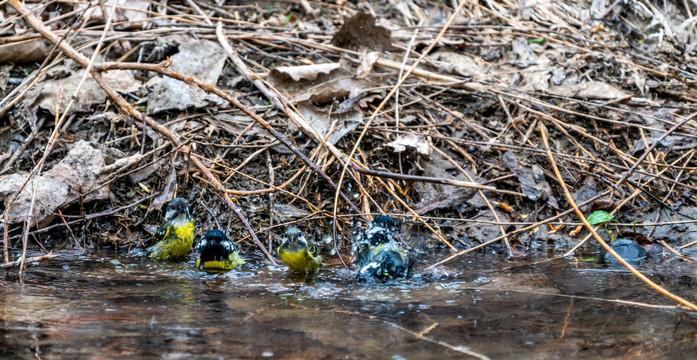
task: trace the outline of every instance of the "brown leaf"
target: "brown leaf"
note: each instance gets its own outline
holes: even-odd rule
[[[331,42],[335,46],[356,51],[360,51],[362,47],[377,51],[389,51],[393,49],[391,42],[391,31],[381,26],[375,25],[375,17],[368,13],[360,12],[351,17],[344,19],[344,23],[340,29],[335,34]]]
[[[10,223],[16,223],[25,220],[29,214],[34,182],[38,185],[36,193],[34,212],[30,219],[30,226],[34,226],[34,219],[40,225],[50,222],[58,208],[68,203],[80,200],[86,202],[98,199],[108,199],[109,186],[100,186],[101,176],[96,175],[105,165],[102,152],[94,148],[86,141],[78,141],[64,158],[51,169],[40,176],[31,180],[17,197],[13,205],[6,209]],[[27,179],[27,173],[21,172],[0,178],[0,201],[17,191],[19,187]]]
[[[314,80],[321,74],[328,74],[341,67],[341,63],[328,63],[322,64],[277,67],[272,69],[272,76],[283,78],[289,78],[294,81],[307,80]]]
[[[627,98],[629,94],[606,83],[598,81],[587,82],[549,87],[548,92],[555,95],[581,99],[613,100]]]
[[[52,47],[51,43],[49,41],[41,39],[31,40],[27,42],[21,42],[8,44],[4,44],[0,49],[0,63],[6,63],[10,62],[17,63],[41,62],[45,59]]]
[[[217,43],[206,40],[185,42],[179,46],[179,52],[171,57],[172,63],[170,67],[171,70],[185,75],[189,75],[205,83],[215,85],[223,69],[226,57],[224,50]],[[182,110],[192,107],[205,107],[211,102],[223,105],[224,100],[213,94],[207,94],[204,90],[190,86],[181,81],[165,76],[155,87],[148,100],[148,113],[153,114],[172,109]]]
[[[72,61],[68,59],[65,64],[54,67],[48,74],[51,78],[47,78],[28,91],[23,103],[27,108],[34,109],[38,107],[42,108],[53,114],[56,110],[55,102],[58,94],[60,93],[59,111],[63,112],[67,107],[75,90],[82,79],[85,69],[73,70]],[[89,110],[93,105],[102,104],[106,101],[106,94],[92,77],[88,77],[82,86],[72,106],[71,110],[75,112],[84,112]],[[130,71],[120,70],[113,70],[104,73],[104,78],[109,85],[117,91],[123,93],[130,93],[140,89],[141,83],[135,79]]]
[[[347,111],[340,114],[326,112],[321,110],[310,102],[304,102],[296,105],[299,112],[323,138],[326,138],[328,142],[335,145],[339,140],[352,131],[360,124],[363,117],[361,113],[357,111]]]

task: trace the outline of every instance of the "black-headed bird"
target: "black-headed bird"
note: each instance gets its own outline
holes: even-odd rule
[[[284,235],[282,243],[276,250],[284,263],[295,273],[312,273],[318,270],[321,264],[322,259],[319,255],[316,245],[306,239],[301,231],[295,227],[290,227]]]
[[[187,200],[182,198],[174,198],[168,203],[165,215],[159,228],[152,240],[153,245],[145,249],[150,258],[166,260],[175,260],[184,257],[190,250],[193,244],[195,227],[189,212]]]
[[[397,229],[396,224],[392,218],[385,216],[377,216],[367,229],[354,240],[355,251],[357,255],[359,268],[357,274],[358,281],[365,281],[373,278],[381,281],[385,281],[392,278],[406,278],[410,276],[416,262],[416,258],[413,253],[406,249],[396,237],[395,232]]]
[[[221,271],[230,270],[246,262],[239,256],[239,252],[235,249],[235,244],[227,238],[223,232],[214,229],[208,231],[199,242],[197,246],[197,256],[196,265],[199,270],[212,271]]]

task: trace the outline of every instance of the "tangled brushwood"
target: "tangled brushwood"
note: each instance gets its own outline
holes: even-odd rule
[[[601,251],[579,218],[601,211],[605,220],[596,231],[601,239],[629,238],[644,246],[664,247],[671,256],[689,257],[690,244],[697,241],[697,209],[694,205],[697,133],[697,38],[694,3],[640,0],[627,2],[580,1],[538,2],[532,7],[517,1],[443,1],[346,2],[276,1],[242,5],[206,0],[155,2],[136,0],[85,2],[9,2],[2,3],[0,50],[0,197],[2,213],[4,268],[23,263],[15,260],[72,248],[116,247],[125,251],[144,246],[154,235],[167,203],[174,197],[186,198],[199,240],[208,229],[221,229],[241,253],[274,259],[286,229],[296,227],[317,244],[325,260],[356,261],[350,252],[353,235],[379,214],[394,217],[402,240],[417,253],[443,246],[463,256],[467,250],[491,247],[503,256],[522,257],[542,250],[558,255]]]

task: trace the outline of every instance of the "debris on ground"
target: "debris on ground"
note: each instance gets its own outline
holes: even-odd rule
[[[105,29],[109,4],[7,2],[1,9],[5,25],[0,46],[0,193],[7,218],[7,251],[19,251],[17,240],[27,220],[32,235],[41,236],[43,227],[52,226],[50,247],[70,244],[70,231],[96,246],[139,247],[150,226],[157,224],[164,204],[174,196],[189,199],[198,229],[226,228],[243,250],[263,250],[290,225],[323,239],[337,232],[338,249],[350,249],[351,230],[377,214],[389,214],[420,236],[410,245],[464,249],[492,240],[491,249],[511,258],[547,248],[552,253],[603,253],[595,242],[583,242],[589,231],[582,227],[560,185],[564,183],[585,216],[599,210],[612,215],[613,220],[600,224],[609,240],[617,236],[680,247],[695,239],[688,235],[695,219],[696,160],[697,44],[693,2],[550,2],[533,5],[517,2],[464,3],[456,14],[451,3],[395,2],[280,3],[240,6],[204,1],[162,4],[127,0]],[[59,120],[58,140],[40,174],[33,178],[12,205],[8,203],[41,157]],[[99,46],[99,55],[82,85],[89,58]],[[547,132],[552,162],[540,134]],[[29,213],[34,185],[36,189],[35,213]],[[68,230],[60,216],[77,219]]]

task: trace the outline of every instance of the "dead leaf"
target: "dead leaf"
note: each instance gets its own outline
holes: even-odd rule
[[[282,70],[273,69],[268,79],[271,84],[289,98],[292,103],[300,103],[308,100],[316,104],[324,104],[349,98],[354,102],[359,100],[366,92],[363,88],[371,88],[375,85],[366,80],[356,78],[354,69],[347,63],[338,63],[280,68]],[[341,109],[348,110],[348,106]]]
[[[226,57],[224,50],[216,43],[207,40],[185,42],[179,46],[179,52],[171,57],[170,69],[184,75],[189,75],[207,84],[215,85],[222,72]],[[204,90],[190,86],[181,81],[166,77],[157,83],[148,100],[148,112],[152,114],[174,109],[183,110],[193,106],[197,108],[208,106],[211,102],[220,105],[224,103],[223,99],[213,94],[207,94]]]
[[[276,76],[282,78],[284,77],[292,79],[293,81],[308,80],[314,80],[321,74],[328,74],[341,67],[341,63],[327,63],[325,64],[303,65],[299,66],[277,67],[272,69],[272,76]]]
[[[516,174],[516,177],[520,184],[522,192],[532,201],[536,201],[544,197],[547,201],[549,205],[558,210],[558,204],[556,200],[551,194],[551,187],[544,178],[544,174],[540,168],[536,165],[534,165],[527,167],[519,163],[518,157],[511,151],[507,151],[502,157],[502,161],[510,170]]]
[[[589,82],[552,86],[547,89],[548,92],[555,95],[581,99],[614,100],[628,98],[629,94],[606,83],[598,81],[591,81]]]
[[[344,24],[334,35],[331,42],[335,46],[347,49],[360,51],[364,47],[377,51],[388,51],[392,50],[391,37],[391,31],[381,26],[374,25],[376,18],[368,13],[360,12],[349,18],[344,18]]]
[[[49,41],[41,39],[34,40],[31,40],[24,42],[9,43],[0,45],[0,63],[6,63],[10,62],[15,63],[21,63],[42,62],[46,57],[52,48],[52,44]]]
[[[471,196],[471,192],[460,191],[459,189],[451,192],[441,192],[435,193],[435,195],[418,203],[413,205],[412,208],[417,214],[422,215],[434,210],[441,209],[447,209],[456,208]]]
[[[395,153],[400,153],[408,149],[408,148],[414,150],[418,153],[427,157],[431,155],[431,149],[428,141],[424,138],[420,136],[413,134],[409,134],[405,136],[399,136],[393,141],[387,144],[387,146],[391,147]]]
[[[0,90],[4,92],[8,84],[10,77],[10,72],[14,66],[14,65],[10,64],[6,64],[4,65],[0,65]]]
[[[300,209],[291,205],[276,203],[275,202],[273,211],[274,223],[283,223],[303,218],[311,214],[305,210]]]
[[[147,12],[150,6],[151,1],[139,0],[118,0],[118,6],[122,7],[117,9],[111,21],[120,23],[136,21],[140,21],[148,18],[149,16]],[[93,6],[85,12],[84,18],[88,18],[104,20],[104,17],[100,6]],[[79,5],[78,8],[83,8],[89,6],[86,2],[85,4]],[[109,7],[106,12],[110,14],[111,7]]]
[[[168,203],[171,199],[175,197],[175,191],[177,183],[177,172],[175,166],[170,166],[170,170],[165,182],[164,186],[161,190],[161,194],[154,198],[152,202],[148,208],[148,212],[155,210],[161,210],[164,205]]]
[[[379,58],[380,52],[369,52],[361,55],[361,63],[357,70],[357,78],[364,78],[368,76],[371,72],[375,64]]]
[[[517,38],[512,45],[512,50],[515,57],[514,64],[521,68],[526,68],[532,65],[536,65],[538,63],[538,59],[525,38]]]
[[[96,174],[106,166],[102,152],[93,148],[86,140],[77,142],[64,158],[51,169],[40,176],[31,180],[19,195],[11,207],[5,202],[9,223],[24,222],[29,214],[34,183],[38,184],[35,201],[35,213],[30,218],[31,227],[35,224],[44,225],[52,220],[57,209],[67,203],[80,200],[85,202],[108,198],[109,190],[108,185],[102,187]],[[9,195],[14,194],[29,175],[24,172],[8,175],[0,178],[0,199],[6,201]]]
[[[361,113],[357,111],[347,111],[340,114],[333,114],[321,110],[310,102],[304,102],[297,105],[298,111],[317,132],[330,143],[334,145],[347,134],[354,130],[361,122],[363,117]]]
[[[85,70],[81,68],[73,69],[72,60],[68,60],[63,64],[55,67],[48,72],[47,78],[28,91],[23,103],[27,108],[32,109],[39,107],[46,110],[55,115],[56,108],[55,104],[57,96],[60,90],[59,111],[63,112],[67,107],[75,90],[82,78]],[[81,88],[71,108],[71,112],[85,112],[90,110],[93,105],[103,104],[106,100],[106,94],[92,77],[88,76]],[[130,71],[118,70],[103,72],[103,77],[113,89],[121,93],[129,93],[137,91],[141,87],[141,82],[135,79]]]
[[[473,77],[477,80],[482,80],[489,77],[487,74],[482,62],[478,62],[471,58],[470,56],[452,51],[441,49],[429,57],[435,62],[439,71],[467,77]]]
[[[274,138],[251,118],[245,115],[236,116],[228,113],[220,113],[206,119],[208,121],[219,129],[224,131],[231,135],[240,136],[238,135],[247,136],[259,136],[270,140]]]

